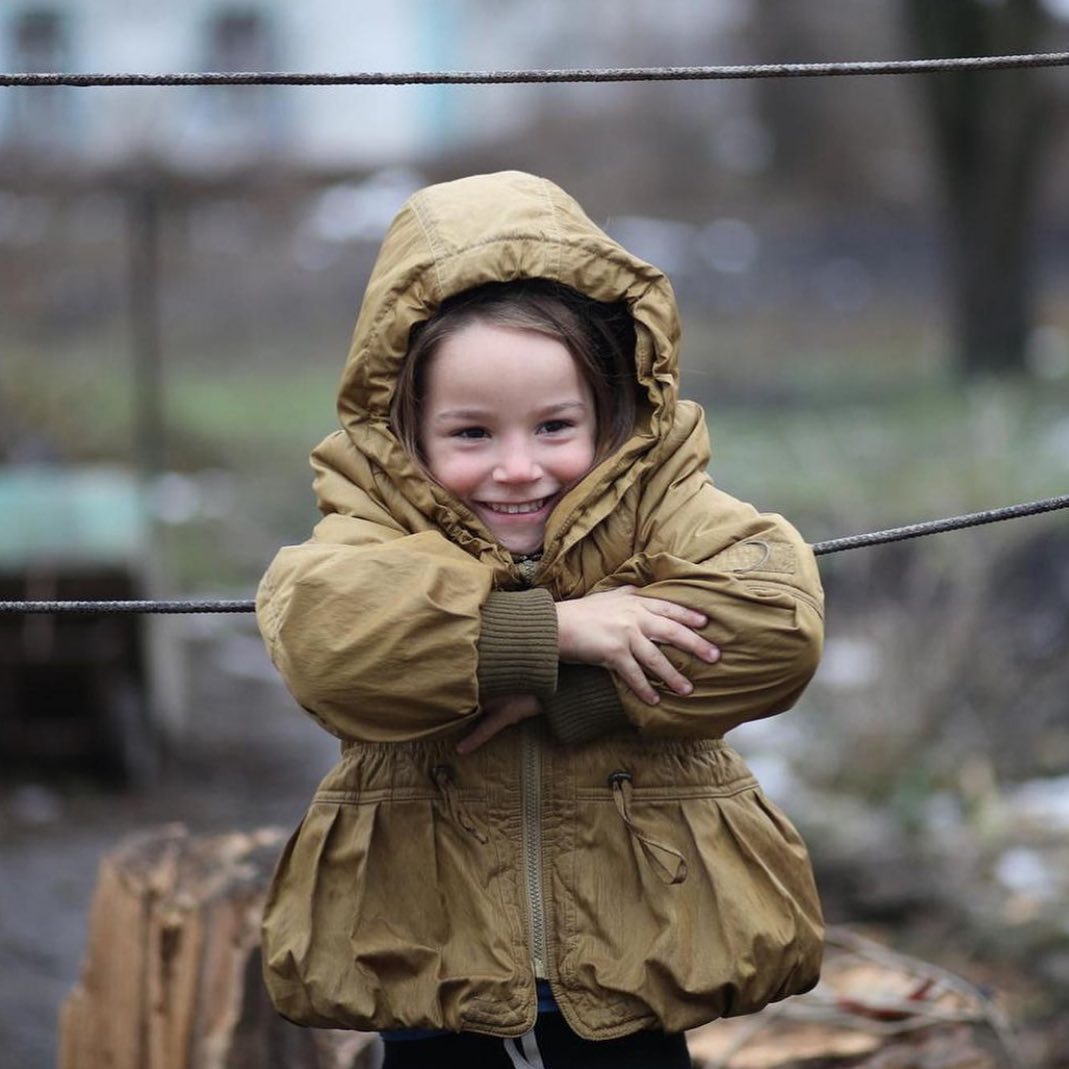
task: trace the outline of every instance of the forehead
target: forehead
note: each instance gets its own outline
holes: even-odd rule
[[[513,405],[526,403],[531,407],[575,401],[589,401],[589,391],[576,360],[561,341],[539,332],[473,321],[444,339],[428,359],[425,381],[424,403],[432,407],[481,404],[490,407],[506,403]]]

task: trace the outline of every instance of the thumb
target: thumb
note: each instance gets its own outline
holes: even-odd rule
[[[459,754],[467,754],[478,748],[488,741],[512,721],[507,712],[509,707],[505,706],[483,717],[476,725],[472,732],[458,743],[456,749]]]

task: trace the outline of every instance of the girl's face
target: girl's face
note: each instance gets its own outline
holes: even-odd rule
[[[534,553],[542,547],[547,519],[560,498],[593,467],[596,425],[593,396],[565,345],[535,331],[503,327],[475,321],[444,339],[427,360],[420,417],[420,441],[427,467],[434,478],[475,512],[498,541],[513,554]]]

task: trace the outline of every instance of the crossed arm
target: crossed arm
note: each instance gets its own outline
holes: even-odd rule
[[[705,615],[668,600],[641,596],[636,587],[624,586],[555,604],[559,661],[608,669],[642,701],[653,706],[661,700],[649,677],[659,679],[677,695],[685,696],[693,692],[693,686],[660,649],[665,645],[714,665],[721,651],[699,633],[709,622]],[[482,703],[482,715],[474,730],[458,743],[458,752],[469,753],[482,745],[506,727],[543,712],[542,704],[533,693],[513,693],[494,697]]]
[[[328,730],[344,738],[391,743],[468,729],[460,748],[472,750],[516,720],[544,712],[554,733],[568,744],[629,726],[650,734],[717,736],[742,722],[783,711],[797,699],[817,665],[822,635],[820,587],[812,555],[795,531],[777,517],[764,516],[705,485],[670,490],[647,515],[639,513],[635,541],[643,547],[583,595],[555,602],[545,589],[511,593],[493,590],[493,572],[433,530],[412,535],[378,517],[330,514],[310,542],[281,551],[262,582],[257,602],[260,624],[272,658],[298,702]],[[520,631],[497,627],[501,648],[517,660],[488,686],[485,651],[493,605],[513,598],[541,600],[539,612],[513,612]]]

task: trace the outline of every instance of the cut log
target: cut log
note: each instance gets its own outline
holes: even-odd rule
[[[260,977],[259,924],[265,890],[285,837],[278,828],[194,839],[179,825],[132,835],[102,860],[90,915],[87,953],[81,979],[60,1011],[60,1069],[367,1069],[376,1063],[377,1038],[364,1034],[303,1029],[278,1017],[268,1000]]]

